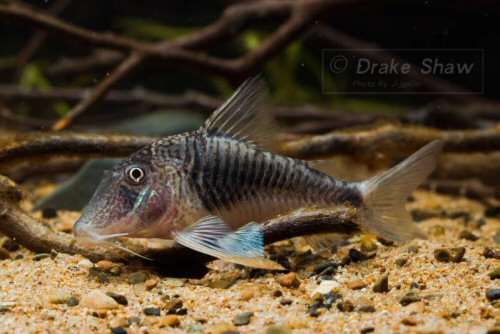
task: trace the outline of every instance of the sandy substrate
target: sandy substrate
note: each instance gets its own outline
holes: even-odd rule
[[[478,202],[418,192],[408,208],[415,211],[422,230],[429,234],[429,240],[416,240],[403,244],[385,246],[372,238],[352,238],[350,244],[340,247],[339,252],[329,258],[320,258],[309,254],[308,246],[298,240],[292,250],[289,242],[273,249],[294,267],[295,274],[274,273],[243,269],[221,263],[212,264],[213,269],[202,279],[160,277],[154,270],[135,264],[119,265],[100,263],[98,268],[83,257],[60,254],[34,261],[35,254],[23,248],[10,252],[11,259],[0,261],[0,333],[111,333],[161,333],[165,332],[180,333],[335,333],[486,333],[500,327],[500,302],[491,301],[485,296],[488,290],[500,287],[500,279],[492,279],[488,274],[500,266],[500,260],[484,255],[485,247],[500,250],[500,245],[495,242],[495,234],[500,232],[500,219],[484,217],[485,207]],[[321,276],[324,296],[314,292],[320,284],[318,275],[314,272],[315,266],[331,259],[341,261],[347,257],[351,248],[361,250],[361,239],[364,253],[373,258],[335,267]],[[438,262],[433,251],[442,248],[465,247],[465,254],[460,262]],[[68,229],[78,214],[60,212],[58,217],[48,221],[59,229]],[[384,274],[388,274],[388,292],[375,293],[372,286]],[[121,305],[105,294],[110,292],[124,296],[128,305]],[[474,241],[458,238],[464,228],[480,238]],[[123,304],[124,300],[114,296]]]

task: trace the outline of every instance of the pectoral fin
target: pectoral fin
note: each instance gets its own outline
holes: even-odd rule
[[[265,269],[280,270],[284,269],[281,265],[264,257],[264,247],[262,231],[258,224],[254,223],[248,224],[236,231],[232,231],[224,222],[220,217],[212,216],[207,216],[191,226],[181,231],[174,234],[175,241],[184,246],[192,249],[218,258],[226,261],[252,267]]]

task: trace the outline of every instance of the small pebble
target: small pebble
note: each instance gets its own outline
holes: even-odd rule
[[[180,324],[180,318],[176,315],[164,315],[166,316],[162,316],[159,321],[158,324],[159,327],[178,327]]]
[[[143,310],[146,315],[151,316],[160,316],[161,312],[161,310],[160,308],[152,307],[148,307]]]
[[[292,333],[292,329],[289,327],[285,325],[273,325],[271,326],[270,326],[266,329],[265,334],[290,334]]]
[[[280,285],[284,287],[291,288],[297,288],[300,286],[300,282],[297,278],[296,273],[292,272],[290,272],[290,273],[282,275],[277,280]]]
[[[364,306],[360,306],[357,308],[358,312],[371,313],[375,312],[376,310],[374,306],[372,305],[362,305]]]
[[[493,238],[493,240],[496,244],[500,244],[500,230],[498,231],[494,234],[492,240]]]
[[[466,250],[464,247],[459,247],[455,248],[439,248],[435,250],[434,251],[434,255],[435,259],[441,262],[453,262],[457,263],[461,261],[463,258],[465,254]]]
[[[58,217],[57,216],[57,210],[53,208],[45,208],[43,209],[42,210],[42,217],[46,219],[50,219]]]
[[[358,312],[362,312],[369,313],[375,312],[375,308],[372,303],[371,300],[365,297],[360,297],[353,300],[353,305],[354,303],[355,308]]]
[[[281,297],[283,294],[281,290],[275,290],[272,292],[272,296],[276,298],[279,297]]]
[[[283,298],[280,300],[280,304],[284,306],[290,305],[292,304],[292,300],[288,298]]]
[[[21,254],[17,254],[19,255],[16,255],[14,259],[16,260],[20,260],[24,259],[24,256]]]
[[[317,282],[327,281],[329,280],[333,280],[333,276],[331,275],[321,275],[316,278]]]
[[[405,307],[405,311],[406,310],[411,313],[420,313],[424,312],[425,308],[425,305],[423,301],[419,301],[410,304]]]
[[[410,317],[405,317],[407,318],[403,318],[401,322],[405,325],[408,326],[416,326],[417,324],[416,320],[414,318]]]
[[[445,229],[443,226],[439,225],[434,225],[436,226],[432,226],[429,230],[429,235],[437,237],[437,236],[441,236],[445,234]]]
[[[229,275],[224,276],[221,278],[214,281],[212,281],[207,285],[211,288],[223,289],[227,289],[236,283],[240,276],[232,274],[227,274]]]
[[[111,328],[111,332],[114,334],[127,334],[127,333],[126,329],[120,326],[116,327]]]
[[[358,290],[363,288],[367,286],[366,285],[363,281],[359,279],[355,279],[355,280],[349,282],[347,285],[348,288],[354,290]]]
[[[50,256],[51,259],[54,260],[56,259],[59,253],[53,249],[51,249]]]
[[[500,279],[500,267],[498,267],[496,268],[487,275],[490,277],[490,279],[494,280],[496,279]]]
[[[463,239],[471,241],[476,241],[480,238],[471,232],[467,230],[463,230],[458,234],[459,239]]]
[[[323,273],[326,270],[330,268],[332,268],[335,273],[337,268],[340,266],[340,263],[334,260],[329,260],[331,261],[324,262],[315,266],[314,268],[314,272],[317,274]]]
[[[486,225],[486,220],[484,218],[480,218],[478,219],[469,225],[472,226],[474,228],[478,229],[485,225]]]
[[[130,326],[134,324],[136,324],[138,327],[140,324],[140,318],[138,317],[133,316],[133,317],[128,318],[127,323]]]
[[[218,322],[206,330],[207,333],[217,334],[230,333],[237,333],[236,328],[232,323],[224,322]]]
[[[67,301],[66,305],[70,307],[77,306],[79,303],[79,299],[75,296],[71,296]]]
[[[489,247],[485,247],[483,251],[483,256],[487,258],[491,258],[498,259],[500,260],[500,249],[494,249]]]
[[[17,242],[10,238],[5,238],[2,242],[0,246],[10,252],[14,252],[18,250],[19,250],[20,246]]]
[[[0,314],[9,311],[9,307],[5,305],[0,305]]]
[[[348,300],[342,302],[337,304],[337,308],[342,312],[352,312],[354,309],[354,305]]]
[[[147,279],[145,282],[145,287],[147,291],[151,290],[158,285],[158,281],[159,280],[151,278],[153,279]]]
[[[94,267],[94,264],[90,261],[87,259],[82,259],[82,260],[78,262],[77,266],[82,269],[85,270],[90,270],[90,268]]]
[[[34,256],[32,258],[33,261],[39,261],[43,259],[51,257],[49,253],[39,253],[41,254],[37,254]]]
[[[401,252],[399,253],[414,253],[414,254],[418,253],[418,251],[419,247],[417,245],[413,244],[406,244],[408,245],[404,245],[401,249]]]
[[[248,301],[254,297],[254,293],[253,289],[245,289],[247,290],[243,290],[240,295],[240,300],[243,301]]]
[[[127,280],[129,284],[136,284],[145,282],[147,278],[147,275],[143,272],[135,272],[128,275]]]
[[[181,309],[177,309],[174,313],[171,313],[171,311],[168,311],[168,314],[185,315],[188,313],[187,308],[179,308]]]
[[[99,290],[92,290],[86,295],[81,299],[80,306],[98,310],[103,309],[114,309],[118,308],[118,304],[116,301]]]
[[[332,304],[337,301],[342,299],[342,297],[340,294],[332,293],[328,293],[323,295],[323,301],[326,305],[330,306],[334,305]]]
[[[164,308],[168,310],[166,311],[169,312],[175,313],[175,311],[181,308],[182,308],[183,304],[182,300],[178,298],[173,298],[165,303]]]
[[[377,249],[377,245],[373,236],[369,235],[371,236],[363,236],[361,239],[361,250],[364,252],[371,252],[376,250]]]
[[[58,291],[53,295],[49,296],[48,301],[51,304],[66,304],[71,296],[65,292],[63,291]]]
[[[90,278],[95,278],[101,283],[109,283],[110,281],[107,274],[104,273],[96,267],[91,267],[88,274]]]
[[[500,216],[500,206],[496,206],[498,207],[491,207],[486,210],[485,215],[488,217],[492,217]]]
[[[360,334],[364,334],[371,333],[375,331],[375,328],[373,327],[366,327],[360,330]]]
[[[486,296],[488,300],[493,301],[499,300],[500,298],[500,289],[496,288],[495,289],[491,289],[486,292]]]
[[[340,287],[340,285],[337,281],[333,280],[325,280],[320,283],[318,287],[314,290],[312,294],[313,296],[318,293],[322,295],[333,292],[337,292]]]
[[[107,292],[107,296],[108,296],[115,300],[118,304],[126,306],[128,305],[128,301],[126,297],[120,294],[117,294],[113,292]]]
[[[232,321],[234,325],[239,326],[241,326],[246,325],[250,323],[251,317],[255,314],[252,312],[244,312],[234,317]]]
[[[414,292],[410,292],[403,296],[399,301],[401,305],[406,306],[412,303],[418,302],[422,300],[422,298],[415,293]]]
[[[353,248],[352,247],[349,251],[349,258],[354,262],[359,262],[364,261],[369,259],[369,257],[363,253]]]
[[[388,292],[389,290],[388,281],[388,277],[389,273],[384,273],[375,283],[373,287],[373,291],[377,293],[381,293]]]
[[[401,258],[403,257],[399,258],[395,260],[395,264],[400,267],[404,266],[407,262],[408,260],[405,258]]]
[[[116,263],[109,261],[105,260],[101,260],[96,263],[96,266],[103,272],[111,273],[114,268],[118,268],[120,265]]]

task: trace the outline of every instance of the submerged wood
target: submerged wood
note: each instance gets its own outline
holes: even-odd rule
[[[362,161],[379,160],[383,157],[396,157],[410,154],[431,141],[437,139],[442,139],[445,143],[444,151],[458,153],[487,153],[500,150],[500,128],[477,130],[465,130],[443,131],[425,127],[413,126],[404,126],[397,124],[384,124],[366,128],[330,132],[326,134],[313,136],[292,136],[277,150],[282,154],[303,159],[312,159],[338,155],[347,155]],[[86,133],[62,133],[58,134],[41,132],[21,135],[0,142],[0,165],[12,159],[28,159],[39,156],[56,155],[80,156],[97,155],[111,157],[117,157],[129,154],[149,144],[157,138],[142,136],[116,135],[109,135]]]

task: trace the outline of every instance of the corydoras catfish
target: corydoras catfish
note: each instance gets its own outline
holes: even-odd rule
[[[227,261],[260,268],[281,269],[280,265],[265,258],[262,232],[259,223],[294,209],[309,205],[328,207],[348,203],[360,211],[360,231],[377,234],[391,240],[400,241],[422,236],[404,207],[407,197],[435,168],[437,157],[443,146],[442,141],[433,141],[393,168],[363,182],[351,183],[338,180],[312,167],[306,162],[277,154],[264,149],[272,132],[270,115],[261,106],[265,91],[263,81],[257,77],[244,82],[227,101],[211,115],[202,127],[195,131],[163,138],[143,148],[110,170],[101,182],[83,214],[74,226],[75,236],[96,240],[101,240],[119,236],[171,239],[184,246]],[[315,247],[329,246],[336,240],[335,235],[327,234],[306,238]]]

